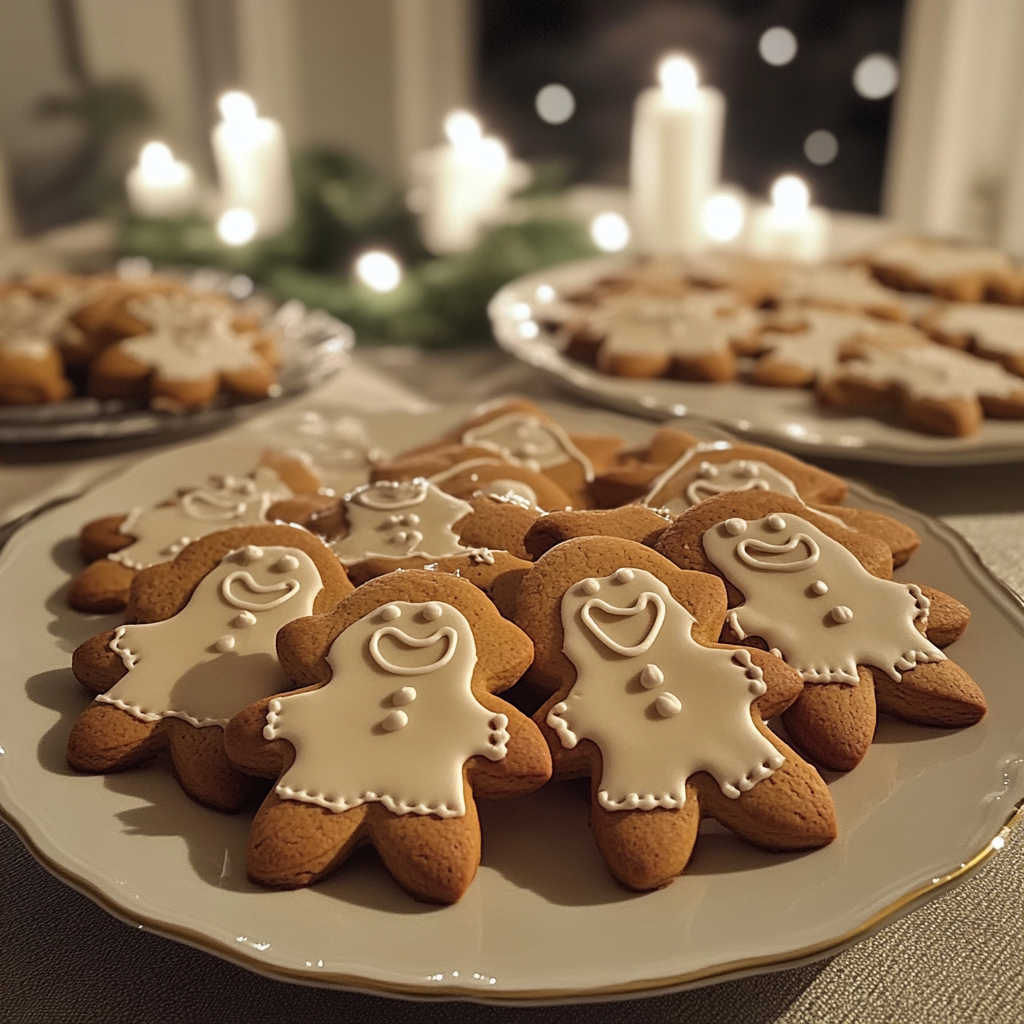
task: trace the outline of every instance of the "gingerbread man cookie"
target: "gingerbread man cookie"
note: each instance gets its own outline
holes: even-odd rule
[[[612,875],[629,889],[646,890],[666,885],[686,867],[702,814],[713,817],[748,841],[768,849],[809,849],[828,844],[837,834],[832,798],[818,773],[763,725],[794,701],[802,689],[798,675],[773,655],[716,643],[726,610],[725,588],[706,574],[681,571],[655,552],[636,543],[608,538],[579,538],[554,547],[535,564],[521,588],[515,621],[533,638],[537,653],[530,678],[552,694],[536,716],[551,746],[557,778],[592,777],[591,828]]]
[[[277,659],[275,643],[278,630],[294,618],[329,610],[352,588],[336,558],[316,537],[293,526],[267,525],[231,529],[212,534],[186,547],[174,560],[142,571],[134,582],[128,611],[129,623],[86,640],[73,654],[73,669],[79,681],[98,696],[78,718],[68,740],[68,765],[84,772],[110,772],[132,767],[168,747],[177,779],[187,794],[198,802],[222,810],[238,809],[252,790],[251,780],[230,767],[223,748],[223,728],[231,717],[254,699],[284,690],[289,685]]]
[[[864,537],[839,527],[789,497],[751,492],[733,492],[711,499],[683,514],[660,538],[656,548],[679,566],[718,574],[728,582],[730,595],[729,636],[740,641],[755,637],[797,670],[808,686],[783,717],[790,735],[816,762],[838,770],[852,769],[864,756],[873,738],[876,709],[919,724],[948,727],[972,725],[985,714],[985,700],[974,681],[939,649],[959,637],[970,618],[966,609],[952,598],[929,588],[892,581],[882,565],[866,566]]]
[[[230,759],[247,772],[278,779],[253,822],[248,855],[248,876],[261,884],[290,889],[312,883],[329,874],[358,846],[372,843],[399,884],[421,899],[446,903],[457,902],[471,882],[479,865],[481,842],[475,799],[513,796],[534,790],[550,777],[550,761],[544,741],[531,721],[495,695],[513,684],[531,662],[532,646],[523,632],[504,620],[476,588],[452,575],[411,571],[368,582],[339,604],[332,613],[295,621],[281,631],[278,644],[283,666],[298,690],[259,701],[236,716],[226,730]]]

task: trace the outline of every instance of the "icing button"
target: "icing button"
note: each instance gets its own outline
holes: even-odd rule
[[[415,526],[420,523],[420,517],[416,514],[408,514],[402,518],[404,525]]]
[[[600,589],[600,584],[597,579],[589,578],[581,582],[581,590],[587,594],[596,594]]]
[[[810,585],[810,590],[816,595],[821,596],[827,593],[829,588],[825,582],[821,580],[817,580]]]
[[[416,689],[411,686],[404,686],[393,693],[391,699],[393,705],[398,706],[406,705],[415,701],[418,695]]]
[[[767,526],[769,529],[777,532],[785,529],[787,524],[785,519],[781,515],[773,514],[767,518]]]
[[[829,613],[833,621],[838,624],[846,624],[853,620],[853,613],[851,609],[846,606],[839,605],[832,608]]]
[[[733,517],[725,521],[723,525],[727,533],[733,536],[737,536],[745,532],[747,528],[747,524],[745,520],[737,517]]]
[[[401,616],[401,610],[396,604],[390,604],[383,607],[380,612],[381,619],[385,621],[393,621]]]
[[[633,570],[629,568],[621,568],[613,574],[613,580],[618,583],[622,583],[631,581],[634,579],[635,575]]]
[[[299,565],[299,561],[295,556],[289,555],[284,555],[273,564],[272,570],[278,572],[289,572],[298,569]]]
[[[397,543],[404,543],[408,538],[408,534],[405,530],[400,530],[394,534],[392,538],[392,542]]]
[[[712,464],[706,461],[701,463],[699,473],[700,477],[707,479],[716,477],[719,473],[718,468]]]
[[[219,653],[225,653],[234,649],[236,641],[233,635],[226,635],[219,638],[213,645],[215,650]]]
[[[237,628],[243,628],[251,626],[255,624],[257,620],[255,615],[251,611],[245,610],[237,615],[232,621],[232,625]]]
[[[660,667],[654,664],[647,664],[640,674],[640,683],[646,689],[651,689],[664,684],[664,674]]]
[[[240,559],[243,564],[250,564],[255,562],[262,558],[264,554],[264,550],[254,545],[248,545],[240,550]]]
[[[428,621],[432,621],[440,618],[443,613],[443,609],[440,603],[434,602],[430,602],[423,608],[422,613],[423,618]]]
[[[659,695],[654,702],[654,706],[659,715],[665,718],[669,718],[678,714],[682,709],[682,705],[678,697],[671,693],[666,692]]]
[[[388,732],[392,732],[397,731],[405,727],[408,723],[408,716],[404,711],[398,710],[393,710],[382,720],[381,727]]]

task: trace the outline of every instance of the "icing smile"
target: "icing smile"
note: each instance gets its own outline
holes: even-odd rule
[[[397,627],[389,625],[379,628],[371,635],[368,645],[371,656],[378,666],[390,673],[403,676],[422,675],[434,672],[448,664],[454,656],[458,645],[458,634],[452,627],[442,627],[426,638],[413,637]],[[389,635],[407,648],[422,649],[447,641],[445,649],[438,659],[425,665],[399,665],[389,660],[380,649],[380,641]]]

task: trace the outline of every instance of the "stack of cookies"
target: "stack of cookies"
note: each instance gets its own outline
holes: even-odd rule
[[[205,407],[222,394],[251,400],[265,398],[277,389],[278,343],[259,318],[227,296],[192,289],[181,279],[155,276],[135,281],[115,277],[47,274],[0,286],[0,404],[25,405],[58,402],[76,395],[147,403],[154,408],[175,411]]]
[[[839,478],[772,449],[698,439],[666,427],[635,449],[613,436],[570,434],[532,403],[511,399],[482,408],[448,434],[375,465],[366,482],[341,498],[320,488],[314,466],[294,453],[266,452],[258,465],[173,495],[156,508],[127,510],[84,526],[80,546],[88,563],[68,592],[77,610],[123,612],[124,624],[88,639],[72,656],[75,676],[95,696],[70,730],[67,761],[80,772],[120,772],[163,754],[188,796],[218,811],[252,813],[247,873],[259,885],[288,889],[317,883],[362,845],[372,845],[397,882],[419,899],[456,902],[473,881],[482,849],[477,800],[514,798],[562,780],[588,778],[593,837],[614,879],[635,892],[663,887],[686,869],[704,816],[765,851],[814,851],[842,830],[823,771],[854,771],[870,747],[879,711],[932,730],[968,727],[986,714],[979,686],[943,652],[965,630],[970,612],[953,598],[922,583],[895,582],[892,569],[911,558],[920,539],[889,516],[844,505],[846,487]]]
[[[658,257],[643,260],[548,305],[542,318],[567,356],[609,374],[634,378],[669,377],[688,381],[717,382],[739,380],[760,386],[810,387],[823,405],[844,410],[893,412],[905,425],[930,433],[964,437],[977,431],[985,417],[1024,419],[1024,269],[1001,252],[902,237],[883,244],[854,262],[814,265],[788,264],[723,253],[680,259]]]

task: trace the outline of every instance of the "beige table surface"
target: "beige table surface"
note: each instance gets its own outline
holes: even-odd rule
[[[1003,849],[969,880],[849,950],[812,965],[667,996],[602,1004],[521,1008],[486,1007],[462,1003],[415,1003],[297,986],[264,978],[194,949],[122,924],[39,867],[7,826],[0,824],[0,1021],[199,1021],[238,1022],[302,1021],[665,1022],[759,1024],[1006,1022],[1024,1021],[1024,839],[1019,828]],[[539,399],[568,400],[528,369],[490,348],[435,355],[396,349],[365,350],[350,368],[305,400],[353,411],[418,411],[515,392]],[[875,486],[904,503],[944,518],[973,544],[989,567],[1020,593],[1024,593],[1024,445],[1021,464],[923,469],[832,461],[826,467]],[[0,523],[60,494],[75,494],[109,472],[160,449],[152,448],[73,461],[0,463]]]

